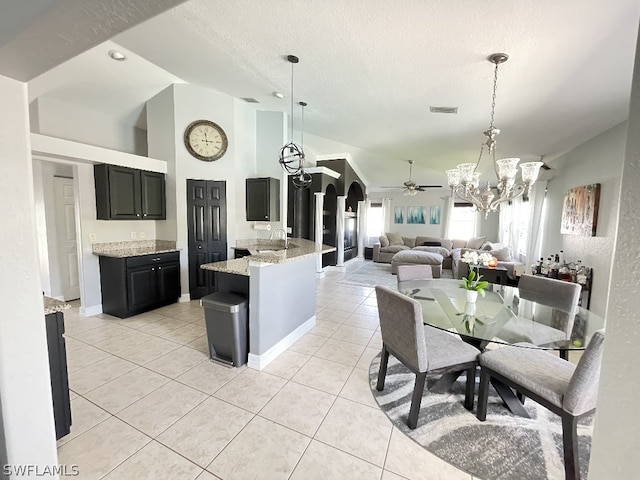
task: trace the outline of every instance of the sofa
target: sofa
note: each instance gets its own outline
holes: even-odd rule
[[[380,263],[391,263],[393,256],[400,251],[412,249],[419,251],[424,251],[433,253],[437,253],[443,256],[442,269],[452,269],[451,251],[456,248],[462,248],[467,244],[467,240],[452,240],[433,237],[422,236],[412,237],[403,237],[396,233],[387,233],[379,237],[379,243],[374,244],[373,249],[373,261]]]
[[[452,266],[452,277],[457,279],[467,276],[469,272],[469,265],[460,259],[466,251],[475,251],[479,253],[489,253],[498,260],[497,266],[505,267],[507,271],[507,276],[513,279],[521,274],[524,270],[524,264],[515,258],[510,247],[495,243],[485,242],[480,249],[461,248],[452,250],[451,254]]]
[[[425,236],[409,237],[403,237],[397,233],[387,233],[379,237],[379,242],[373,245],[373,261],[380,263],[390,263],[396,253],[406,250],[413,250],[437,253],[443,256],[442,269],[451,269],[453,278],[461,278],[467,275],[469,271],[468,264],[460,260],[465,251],[488,252],[498,260],[498,265],[506,268],[508,276],[513,278],[520,268],[524,267],[523,263],[515,259],[510,248],[498,243],[487,242],[485,237],[477,237],[466,240],[455,239],[451,240]]]

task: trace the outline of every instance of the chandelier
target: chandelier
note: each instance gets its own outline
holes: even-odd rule
[[[285,172],[294,177],[293,183],[296,188],[305,188],[309,186],[311,182],[311,176],[303,170],[305,155],[302,147],[295,144],[293,140],[294,124],[294,65],[299,62],[299,58],[293,55],[288,55],[287,59],[291,64],[291,117],[290,142],[282,147],[279,154],[279,163]],[[304,112],[304,107],[307,103],[300,102]]]
[[[494,126],[494,119],[498,70],[499,65],[507,61],[509,57],[504,53],[496,53],[488,57],[489,61],[495,65],[490,123],[489,128],[482,133],[488,138],[481,145],[479,157],[476,163],[464,163],[446,172],[452,197],[456,196],[462,200],[472,204],[476,210],[484,213],[487,219],[488,213],[498,211],[502,203],[510,201],[521,195],[527,197],[531,187],[537,179],[542,162],[529,162],[520,164],[522,183],[516,183],[517,168],[520,158],[507,158],[496,160],[496,137],[501,131]],[[492,159],[495,172],[498,179],[497,186],[492,187],[488,181],[485,189],[480,188],[480,174],[477,170],[485,150],[485,146]]]

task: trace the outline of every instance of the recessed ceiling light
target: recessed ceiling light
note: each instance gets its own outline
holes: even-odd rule
[[[119,51],[115,50],[109,50],[108,54],[113,60],[120,61],[125,61],[127,58],[125,54]]]
[[[278,98],[281,99],[285,98],[284,97],[284,94],[281,93],[276,91],[277,92],[273,92],[273,95]]]

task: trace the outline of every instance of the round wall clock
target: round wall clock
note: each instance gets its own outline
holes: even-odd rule
[[[198,120],[191,123],[186,129],[184,135],[184,142],[187,149],[191,155],[200,160],[205,161],[214,161],[220,159],[226,152],[228,145],[227,137],[223,129],[217,124],[211,121],[205,120]]]

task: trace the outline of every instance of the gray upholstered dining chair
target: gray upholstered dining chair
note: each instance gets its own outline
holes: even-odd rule
[[[580,479],[578,448],[577,423],[580,418],[594,411],[596,406],[598,384],[600,373],[604,334],[601,330],[594,334],[577,366],[535,347],[529,348],[524,344],[500,348],[482,353],[478,358],[481,368],[481,373],[477,412],[477,417],[481,422],[486,419],[489,380],[494,378],[530,398],[562,418],[565,473],[566,479]]]
[[[425,280],[433,278],[432,270],[430,265],[414,264],[416,265],[399,265],[397,268],[397,280],[398,282],[414,280]]]
[[[501,332],[502,336],[513,343],[522,341],[540,344],[565,340],[569,340],[573,329],[574,321],[578,305],[581,288],[579,284],[539,276],[523,275],[519,279],[518,288],[520,298],[536,302],[538,309],[548,309],[549,313],[538,312],[536,323],[529,323],[529,331],[515,324],[517,320],[512,320],[511,325],[507,324]],[[568,361],[568,350],[560,349],[559,353],[561,358]]]
[[[416,375],[410,410],[407,425],[412,429],[416,429],[427,373],[435,374],[466,371],[466,389],[464,406],[469,410],[473,410],[475,383],[476,361],[479,351],[456,336],[423,324],[422,309],[419,302],[387,287],[375,286],[383,346],[376,390],[382,391],[384,387],[390,353]]]

